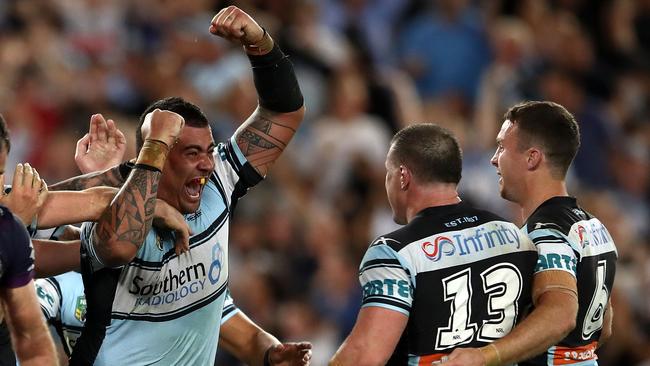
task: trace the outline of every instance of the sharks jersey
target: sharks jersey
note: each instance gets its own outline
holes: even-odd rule
[[[531,284],[537,254],[533,245],[517,226],[491,213],[473,208],[465,203],[424,209],[407,225],[374,241],[366,252],[360,267],[360,280],[363,290],[363,307],[376,306],[403,313],[409,318],[406,328],[388,364],[393,365],[430,365],[438,361],[458,347],[480,347],[506,335],[523,316],[531,303]]]
[[[616,268],[617,252],[611,236],[603,224],[596,218],[578,206],[575,197],[553,197],[542,204],[530,217],[523,228],[536,246],[539,253],[536,273],[551,270],[559,270],[569,273],[577,279],[579,307],[575,329],[557,345],[549,349],[546,353],[519,365],[597,365],[596,349],[603,324],[604,313],[611,293]]]
[[[62,341],[66,355],[70,355],[78,337],[80,336],[86,316],[86,302],[81,274],[74,272],[70,272],[45,279],[39,279],[35,281],[36,290],[41,310],[49,323]],[[221,319],[222,325],[239,311],[229,294],[227,292]]]
[[[105,267],[95,252],[92,232],[93,224],[84,224],[82,231],[81,260],[87,305],[86,322],[72,353],[71,365],[207,365],[213,365],[216,352],[220,323],[228,280],[228,230],[229,218],[238,198],[244,195],[249,188],[263,179],[246,160],[233,139],[226,144],[219,144],[215,150],[215,170],[204,187],[198,211],[185,216],[193,235],[190,239],[190,252],[179,256],[174,253],[174,239],[171,233],[151,229],[132,262],[120,268]]]
[[[63,344],[65,352],[70,355],[75,343],[81,332],[86,316],[86,301],[82,279],[80,274],[76,272],[68,272],[63,274],[45,279],[37,279],[35,282],[36,291],[39,303],[45,317],[48,322],[56,331]]]

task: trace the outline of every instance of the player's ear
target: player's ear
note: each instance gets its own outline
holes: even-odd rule
[[[540,149],[534,147],[527,150],[527,162],[526,160],[528,170],[535,170],[539,167],[542,162],[544,158],[544,154],[543,153]]]
[[[400,176],[400,188],[401,190],[405,190],[409,187],[412,176],[410,171],[407,166],[402,165],[401,164],[399,168]]]

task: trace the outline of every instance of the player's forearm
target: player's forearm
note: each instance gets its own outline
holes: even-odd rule
[[[273,46],[273,41],[266,32],[262,44],[265,52],[261,54],[249,51],[249,57],[253,71],[255,87],[259,98],[259,107],[242,125],[236,132],[235,139],[238,145],[251,164],[262,176],[266,175],[270,167],[284,150],[296,131],[304,117],[304,100],[291,63],[277,45]]]
[[[268,357],[266,351],[270,349],[273,346],[281,343],[279,340],[269,333],[266,332],[259,328],[259,331],[256,335],[254,344],[253,345],[253,359],[249,361],[249,365],[256,365],[263,366],[265,357]]]
[[[46,240],[42,240],[34,239],[33,243],[35,255],[34,267],[35,273],[37,278],[45,278],[61,274],[67,272],[80,269],[80,241],[62,242]]]
[[[343,366],[354,365],[358,364],[360,360],[360,356],[363,352],[358,345],[356,347],[351,341],[349,336],[340,347],[335,354],[329,361],[328,366]]]
[[[120,171],[120,166],[116,166],[105,171],[99,172],[94,172],[70,178],[52,185],[48,187],[50,191],[56,191],[67,190],[78,191],[93,187],[101,186],[120,187],[124,182],[124,178]]]
[[[16,355],[21,365],[28,366],[58,365],[58,359],[53,342],[46,327],[39,328],[34,329],[30,334],[26,334],[15,338],[17,338],[14,344]]]
[[[226,347],[224,348],[234,355],[241,361],[250,366],[263,366],[267,350],[274,345],[280,343],[276,338],[259,328],[258,327],[255,334],[243,335],[244,342],[237,345],[230,345],[230,347]]]
[[[98,222],[95,233],[96,237],[96,243],[95,250],[105,264],[109,266],[118,266],[123,265],[131,261],[143,243],[147,234],[151,227],[154,215],[157,191],[161,173],[156,171],[144,169],[134,169],[122,188],[102,214]]]
[[[386,354],[385,350],[378,350],[373,346],[372,342],[364,337],[355,337],[351,335],[344,342],[329,362],[329,366],[376,366],[385,365],[390,356],[390,352],[386,358]]]
[[[50,193],[39,214],[38,227],[39,229],[77,223],[87,221],[97,221],[118,191],[117,188],[107,187],[93,187],[80,192],[74,191],[62,191]]]
[[[32,282],[20,290],[24,295],[26,290],[31,292],[26,296],[11,298],[5,306],[12,310],[7,311],[7,323],[10,331],[13,348],[21,365],[33,366],[48,365],[55,365],[57,364],[54,344],[46,325],[35,297],[36,296]]]
[[[561,341],[569,332],[575,328],[578,307],[576,299],[570,295],[560,292],[547,292],[541,296],[537,305],[533,312],[513,329],[508,335],[493,343],[502,365],[507,365],[532,358],[546,351],[552,346]],[[486,346],[481,350],[488,350]]]
[[[297,111],[303,107],[304,101],[292,64],[288,58],[274,41],[268,33],[264,30],[264,35],[257,45],[246,46],[245,49],[249,58],[253,71],[254,83],[259,99],[259,105],[267,110],[277,113],[281,113],[285,114]]]
[[[219,347],[222,347],[241,361],[252,366],[263,365],[265,353],[271,346],[281,343],[275,337],[263,330],[241,312],[236,314],[230,319],[222,325],[219,342]]]

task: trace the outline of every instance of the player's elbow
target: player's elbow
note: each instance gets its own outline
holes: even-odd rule
[[[552,320],[545,329],[548,340],[557,343],[568,335],[576,326],[576,320],[578,312],[578,302],[576,297],[566,293],[558,291],[550,291],[541,295],[536,305],[536,309],[543,318],[543,319]]]
[[[576,326],[576,320],[577,316],[578,308],[577,304],[559,304],[555,312],[557,315],[554,328],[555,332],[554,336],[558,341],[566,337]]]
[[[571,318],[568,317],[557,323],[559,323],[558,328],[558,339],[562,339],[572,331],[575,329],[576,325],[576,321],[575,317]]]

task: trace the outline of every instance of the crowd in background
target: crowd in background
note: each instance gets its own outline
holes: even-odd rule
[[[230,287],[236,304],[264,328],[284,340],[308,340],[314,343],[313,365],[324,365],[353,326],[361,298],[357,275],[359,262],[372,238],[395,229],[384,191],[384,161],[392,133],[411,122],[436,122],[456,133],[464,151],[462,198],[521,224],[520,214],[498,195],[497,175],[490,163],[503,114],[508,107],[522,100],[552,100],[563,105],[576,116],[581,128],[582,145],[571,171],[570,192],[608,227],[617,244],[619,256],[613,296],[614,320],[613,337],[599,353],[600,365],[650,365],[650,0],[412,0],[279,0],[235,1],[199,0],[4,0],[0,2],[0,110],[10,125],[12,148],[6,168],[9,180],[16,162],[30,162],[50,184],[79,173],[73,159],[76,141],[87,132],[90,116],[96,112],[114,120],[129,140],[128,158],[133,157],[137,117],[151,101],[168,96],[182,96],[204,108],[218,142],[227,139],[256,106],[257,100],[248,61],[242,50],[208,33],[210,19],[222,6],[237,5],[257,18],[292,59],[306,101],[306,121],[266,181],[250,192],[237,206],[230,233]],[[227,354],[219,352],[218,365],[237,365]]]

